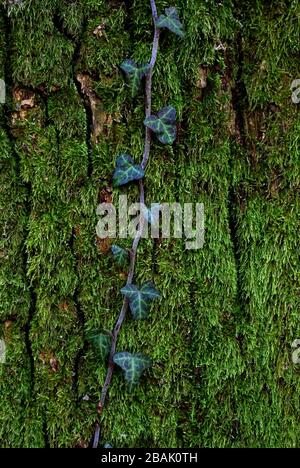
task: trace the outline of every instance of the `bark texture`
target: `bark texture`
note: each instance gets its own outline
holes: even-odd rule
[[[149,354],[154,364],[134,393],[128,393],[120,372],[115,373],[103,417],[101,441],[119,447],[297,447],[300,441],[299,407],[300,369],[291,359],[293,341],[300,337],[299,305],[299,191],[300,171],[299,154],[300,108],[291,101],[290,83],[300,76],[299,58],[300,6],[298,1],[171,0],[177,6],[186,29],[185,41],[163,32],[153,82],[153,110],[172,103],[179,113],[178,138],[173,148],[154,143],[146,179],[146,199],[155,202],[204,202],[206,215],[206,238],[203,250],[185,251],[184,240],[144,241],[139,246],[137,282],[152,278],[164,299],[152,309],[150,322],[125,321],[117,349]],[[84,341],[85,331],[97,327],[112,330],[123,300],[118,292],[124,283],[124,275],[112,263],[107,243],[97,241],[95,233],[97,203],[118,198],[118,190],[111,190],[111,179],[117,154],[125,150],[140,158],[144,141],[144,98],[142,93],[133,102],[118,66],[126,57],[144,63],[150,59],[153,31],[150,5],[144,0],[23,0],[23,6],[2,0],[0,10],[0,76],[7,84],[7,101],[0,108],[0,213],[1,233],[0,256],[0,335],[7,345],[6,364],[0,364],[0,443],[2,447],[87,447],[94,431],[95,409],[107,371]],[[124,191],[137,200],[137,188],[131,186]],[[157,1],[159,13],[169,3],[161,0]]]

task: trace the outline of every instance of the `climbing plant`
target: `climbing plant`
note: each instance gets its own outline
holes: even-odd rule
[[[152,115],[152,79],[157,57],[161,29],[167,29],[174,33],[182,38],[184,34],[183,26],[181,22],[176,7],[167,7],[162,15],[158,16],[155,0],[150,0],[154,29],[154,35],[151,60],[146,64],[137,64],[133,59],[127,59],[119,66],[125,75],[133,97],[138,93],[143,79],[145,79],[145,90],[146,98],[144,127],[145,125],[145,138],[144,151],[141,163],[137,164],[130,154],[120,154],[117,159],[113,180],[115,188],[136,181],[139,185],[139,199],[141,207],[145,205],[145,192],[144,185],[145,171],[149,158],[153,132],[162,144],[173,144],[176,138],[176,111],[174,107],[167,106],[159,110],[156,115]],[[97,330],[93,330],[88,334],[87,339],[93,346],[98,357],[104,359],[108,358],[108,370],[97,408],[98,419],[102,413],[113,374],[115,365],[119,366],[124,372],[125,379],[131,387],[139,383],[143,371],[151,366],[150,358],[139,353],[133,354],[126,351],[116,352],[118,336],[129,308],[134,320],[147,319],[152,301],[159,297],[159,293],[151,281],[146,281],[139,287],[134,283],[134,279],[138,247],[143,231],[145,221],[149,219],[146,214],[141,221],[130,250],[129,251],[117,245],[112,246],[113,259],[122,267],[128,267],[127,284],[121,289],[121,293],[124,297],[123,304],[118,318],[111,334]],[[100,434],[100,424],[97,420],[93,444],[93,449],[98,447]]]

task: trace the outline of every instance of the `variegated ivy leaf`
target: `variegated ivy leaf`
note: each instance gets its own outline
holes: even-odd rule
[[[169,125],[167,129],[168,130],[161,134],[156,135],[158,136],[157,137],[161,143],[171,145],[175,141],[177,133],[176,131],[176,127],[173,125]]]
[[[117,159],[116,163],[116,167],[113,178],[114,184],[116,186],[120,186],[126,184],[131,181],[138,180],[144,177],[144,171],[140,165],[135,164],[131,156],[126,154],[121,154]]]
[[[122,267],[127,267],[129,262],[129,254],[128,250],[122,248],[117,245],[112,245],[111,250],[114,258],[118,265]]]
[[[140,289],[134,284],[127,285],[121,289],[121,293],[128,298],[130,308],[132,315],[134,319],[147,319],[149,311],[151,302],[156,299],[160,297],[160,293],[156,290],[152,282],[148,281],[142,284]]]
[[[176,127],[175,123],[176,119],[176,112],[175,108],[171,106],[167,106],[160,110],[157,115],[151,115],[144,120],[144,123],[146,127],[150,128],[153,132],[157,134],[158,139],[164,144],[171,144],[175,141],[176,137]]]
[[[111,337],[109,334],[101,332],[102,331],[95,329],[97,330],[92,330],[86,334],[86,339],[93,347],[97,356],[102,359],[104,360],[107,356],[109,353],[111,345]]]
[[[116,353],[113,359],[114,363],[123,369],[125,373],[125,379],[132,385],[138,384],[143,371],[151,366],[151,360],[147,357],[141,354],[132,354],[128,352],[120,352]]]
[[[176,110],[174,107],[170,106],[166,106],[159,111],[157,115],[163,122],[170,124],[174,124],[176,120]]]
[[[137,93],[139,89],[141,82],[142,78],[149,72],[150,68],[149,64],[143,65],[139,65],[134,61],[130,59],[126,59],[120,66],[120,68],[124,71],[128,78],[130,84],[132,97],[134,97]]]
[[[179,18],[179,16],[176,7],[170,7],[165,9],[165,14],[160,15],[155,24],[157,28],[166,28],[170,30],[170,31],[183,38],[184,36],[183,26]]]

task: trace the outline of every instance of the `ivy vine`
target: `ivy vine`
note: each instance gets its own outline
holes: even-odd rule
[[[149,158],[151,146],[152,132],[162,144],[172,144],[176,137],[176,110],[171,106],[164,107],[153,116],[152,111],[152,77],[157,58],[161,29],[167,29],[179,36],[184,37],[184,31],[176,7],[167,7],[162,15],[158,16],[155,0],[150,0],[154,29],[154,35],[151,60],[148,64],[138,64],[133,60],[127,59],[119,66],[125,74],[133,97],[138,93],[143,79],[145,79],[145,137],[144,153],[140,164],[136,164],[131,155],[122,154],[117,158],[115,171],[113,177],[114,186],[121,186],[134,181],[139,183],[139,199],[141,206],[145,206],[145,196],[144,183],[145,171]],[[97,409],[99,419],[102,414],[115,366],[119,366],[124,372],[125,380],[132,386],[138,384],[143,371],[151,366],[151,359],[141,354],[132,354],[125,351],[116,353],[117,338],[129,308],[134,320],[147,319],[151,303],[161,295],[150,281],[146,281],[139,287],[133,282],[135,271],[138,246],[143,232],[143,222],[141,222],[137,233],[133,241],[131,249],[127,250],[117,245],[112,246],[113,259],[122,267],[128,267],[128,273],[126,285],[121,289],[121,293],[124,297],[123,304],[112,333],[93,330],[87,335],[87,339],[93,346],[98,357],[102,359],[108,358],[108,368]],[[100,433],[100,423],[98,419],[95,430],[93,448],[98,448]],[[148,217],[144,216],[144,222]]]

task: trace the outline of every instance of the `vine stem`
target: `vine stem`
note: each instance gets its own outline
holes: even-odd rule
[[[112,333],[112,342],[109,357],[107,374],[105,380],[102,390],[100,399],[97,408],[98,417],[101,417],[107,396],[107,393],[111,382],[114,370],[114,365],[113,358],[116,352],[117,339],[128,310],[128,299],[124,298],[123,304],[118,318]],[[151,115],[152,103],[152,83],[153,71],[157,57],[159,44],[160,30],[156,28],[155,23],[158,17],[155,0],[150,0],[153,21],[154,23],[154,36],[152,48],[152,54],[149,66],[149,71],[146,77],[146,82],[145,87],[146,93],[145,114],[147,118]],[[144,222],[142,222],[140,228],[133,241],[130,253],[130,264],[127,279],[127,285],[132,284],[135,272],[137,253],[138,246],[141,238],[144,226]],[[151,145],[151,130],[146,127],[144,151],[141,165],[143,169],[145,169],[149,160]],[[100,433],[100,423],[97,421],[95,429],[93,444],[93,448],[97,448],[99,443]],[[145,192],[142,178],[139,182],[139,192],[140,204],[145,204]]]

